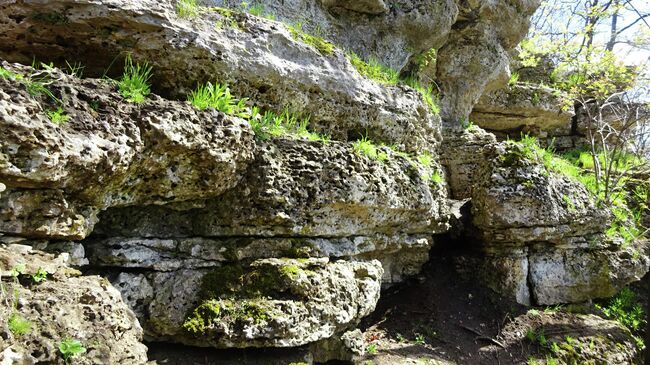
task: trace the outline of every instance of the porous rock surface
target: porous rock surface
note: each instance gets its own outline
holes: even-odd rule
[[[518,83],[514,85],[483,94],[473,109],[470,119],[479,126],[487,130],[508,134],[516,138],[523,134],[533,135],[543,137],[565,135],[571,135],[572,118],[575,114],[572,105],[566,105],[565,99],[566,95],[559,91],[546,87]]]
[[[269,141],[255,141],[248,123],[212,110],[198,111],[185,102],[171,101],[153,95],[140,107],[124,101],[111,81],[75,78],[54,69],[37,70],[4,62],[3,67],[15,75],[2,79],[6,128],[2,128],[2,178],[8,189],[3,194],[2,224],[3,240],[23,240],[47,249],[47,240],[83,240],[91,264],[114,273],[111,278],[144,323],[148,339],[179,341],[183,320],[197,296],[203,274],[222,265],[254,265],[255,260],[279,257],[309,257],[360,260],[351,267],[371,265],[373,274],[367,277],[374,292],[365,291],[362,297],[337,298],[337,305],[354,308],[345,319],[335,319],[319,333],[311,328],[321,321],[320,317],[295,317],[291,323],[305,327],[302,334],[282,334],[271,329],[258,341],[211,342],[202,338],[184,341],[204,346],[295,346],[321,340],[348,329],[375,306],[381,284],[398,282],[418,273],[432,244],[431,233],[448,229],[444,182],[431,180],[431,175],[441,171],[435,160],[425,165],[383,146],[379,150],[387,157],[379,162],[354,151],[350,143],[332,141],[328,143],[282,138]],[[63,124],[52,123],[45,113],[55,107],[47,95],[29,95],[26,80],[39,77],[45,80],[53,96],[66,101],[61,108],[71,118]],[[323,279],[327,283],[338,280],[348,293],[352,287],[339,279]],[[124,269],[144,270],[145,274],[135,277]],[[173,324],[164,324],[163,316],[174,316]],[[307,301],[319,301],[304,294]]]
[[[548,168],[537,159],[528,155],[524,147],[511,142],[504,142],[485,149],[486,157],[472,191],[473,223],[481,243],[481,249],[487,255],[479,271],[487,284],[495,290],[510,296],[524,304],[534,303],[547,305],[570,302],[578,302],[591,298],[612,296],[627,283],[640,279],[648,270],[650,263],[647,251],[647,244],[642,241],[626,245],[603,234],[611,221],[609,210],[596,204],[595,198],[579,183]]]
[[[101,76],[116,56],[127,52],[137,59],[153,65],[155,89],[163,94],[183,97],[200,84],[208,81],[229,84],[235,95],[248,98],[261,107],[281,111],[285,108],[310,116],[312,127],[337,139],[356,139],[366,134],[373,140],[401,146],[409,151],[433,150],[439,138],[440,118],[432,114],[424,101],[415,90],[405,86],[387,87],[362,77],[350,63],[339,48],[328,54],[296,39],[285,25],[247,14],[236,14],[204,8],[195,19],[182,19],[176,14],[174,1],[76,0],[61,0],[42,3],[3,2],[0,10],[0,57],[12,61],[30,63],[33,57],[44,59],[72,58],[85,66],[86,75]],[[29,41],[23,37],[29,28]]]
[[[78,364],[143,364],[147,362],[146,347],[141,343],[143,331],[132,311],[126,306],[117,290],[105,279],[98,276],[80,276],[79,272],[69,267],[67,254],[55,256],[38,252],[28,246],[16,245],[1,245],[0,250],[0,276],[3,289],[0,310],[0,349],[0,360],[4,364],[32,364],[36,363],[67,364],[59,350],[59,344],[66,339],[78,340],[86,349],[86,353],[73,359]],[[20,333],[13,333],[5,319],[12,317],[29,321],[29,329]],[[38,282],[32,278],[40,269],[48,274],[45,280]],[[16,269],[21,273],[16,278]]]
[[[629,330],[616,321],[603,319],[595,315],[589,314],[577,314],[558,312],[529,311],[528,313],[517,317],[502,329],[501,334],[497,337],[504,348],[518,348],[531,339],[526,336],[530,332],[536,335],[543,334],[547,344],[556,348],[552,357],[561,363],[595,363],[624,365],[629,364],[640,364],[641,349],[637,345],[634,337]],[[540,362],[545,360],[545,356],[539,354],[529,357],[534,361]],[[537,337],[533,337],[536,342]]]
[[[36,71],[30,68],[2,63],[3,67],[24,77],[39,77],[47,80],[50,91],[55,97],[66,101],[63,109],[70,119],[68,123],[54,124],[45,113],[55,108],[46,94],[32,97],[21,79],[0,78],[0,178],[7,187],[0,200],[0,231],[14,236],[49,238],[82,239],[92,231],[98,211],[109,207],[139,204],[158,204],[217,196],[236,184],[253,156],[253,134],[248,124],[242,120],[226,116],[213,110],[198,111],[186,103],[155,98],[142,107],[126,103],[109,81],[88,79],[80,80],[56,70]]]
[[[348,1],[264,0],[256,3],[264,5],[265,11],[285,21],[304,24],[309,31],[323,35],[344,48],[353,50],[364,58],[376,58],[383,64],[408,74],[415,68],[418,57],[432,48],[437,50],[438,59],[435,83],[440,86],[443,119],[453,124],[467,119],[473,106],[485,89],[489,90],[506,83],[510,75],[507,52],[518,44],[528,30],[530,17],[540,4],[538,0],[496,1],[442,1],[402,0],[390,3],[382,1]],[[241,10],[241,2],[230,0],[213,0],[213,4]]]
[[[229,264],[209,270],[182,269],[176,272],[161,272],[145,274],[123,273],[113,282],[131,306],[136,308],[149,339],[174,341],[192,345],[222,348],[237,347],[294,347],[329,338],[355,326],[361,318],[372,311],[379,297],[382,269],[379,261],[357,262],[336,261],[331,263],[327,258],[298,259],[282,258],[259,259],[244,267],[234,264]]]

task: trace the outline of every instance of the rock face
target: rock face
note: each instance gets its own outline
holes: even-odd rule
[[[86,75],[101,76],[117,54],[128,52],[136,59],[149,62],[154,68],[154,88],[165,95],[184,96],[198,84],[210,81],[229,84],[235,95],[248,98],[262,108],[281,111],[285,108],[311,117],[311,127],[336,139],[356,139],[366,135],[375,141],[398,145],[412,152],[432,150],[439,138],[439,118],[433,115],[417,92],[405,86],[385,87],[362,77],[350,63],[341,50],[320,51],[313,46],[295,39],[289,29],[282,24],[250,15],[206,10],[190,21],[178,18],[171,1],[73,1],[64,0],[37,4],[8,2],[1,6],[0,30],[3,35],[0,39],[0,57],[13,61],[29,63],[33,57],[40,59],[56,59],[60,57],[71,57],[85,65]],[[17,41],[27,28],[32,29],[29,42]],[[31,15],[35,14],[59,14],[60,21]],[[54,47],[58,39],[65,39],[65,47]]]
[[[512,136],[518,138],[520,134],[527,134],[541,137],[567,135],[571,135],[572,118],[575,114],[572,106],[565,104],[565,96],[560,92],[547,87],[521,84],[517,84],[507,88],[496,90],[483,95],[475,106],[470,117],[473,122],[484,129]]]
[[[60,361],[56,343],[69,336],[81,340],[88,351],[79,362],[140,364],[147,360],[139,338],[213,348],[301,347],[319,361],[356,359],[365,347],[355,326],[374,309],[382,289],[419,274],[438,236],[448,233],[452,221],[471,239],[480,256],[472,268],[490,287],[523,303],[552,304],[607,296],[649,270],[646,253],[636,245],[624,246],[603,234],[611,213],[597,205],[582,185],[553,171],[514,143],[497,144],[495,136],[466,121],[483,90],[494,90],[508,79],[507,51],[519,43],[538,0],[453,1],[383,0],[345,1],[266,0],[255,3],[284,21],[310,20],[303,26],[285,24],[231,9],[246,7],[238,1],[212,1],[227,8],[198,7],[182,18],[175,1],[65,0],[30,2],[10,0],[0,2],[0,223],[0,243],[22,243],[47,252],[64,252],[60,258],[14,246],[0,249],[1,279],[17,291],[21,299],[0,309],[3,319],[17,313],[36,324],[23,343],[9,321],[0,321],[0,356],[46,362]],[[498,92],[484,97],[474,111],[497,129],[563,129],[569,114],[558,111],[558,101],[548,89],[518,87],[524,98]],[[197,86],[209,82],[224,84],[247,107],[309,119],[308,131],[329,135],[316,141],[290,133],[270,138],[259,133],[259,121],[246,113],[224,113],[210,107],[201,111],[183,99]],[[422,94],[406,85],[388,85],[363,77],[343,49],[352,49],[366,59],[375,58],[409,77],[418,69],[416,59],[431,48],[437,48],[436,82],[440,87],[441,119]],[[113,78],[127,52],[135,61],[153,66],[152,93],[140,104],[128,102]],[[83,64],[86,77],[48,65],[25,67],[35,59],[62,65],[65,59]],[[72,263],[107,277],[75,276],[65,264]],[[7,269],[25,260],[27,272],[9,280]],[[539,91],[541,107],[528,102]],[[48,280],[34,280],[40,267]],[[314,35],[331,39],[338,47]]]
[[[535,335],[533,341],[537,341],[539,334],[543,335],[548,345],[557,348],[552,357],[561,363],[587,363],[591,362],[613,364],[638,364],[641,350],[635,345],[635,340],[630,331],[617,322],[600,318],[594,315],[573,314],[556,312],[557,313],[532,312],[518,317],[504,327],[499,339],[505,347],[519,347],[530,341],[526,334],[531,333]],[[535,361],[544,361],[544,356],[530,356]]]
[[[14,66],[5,63],[1,66],[28,79],[39,77],[47,80],[50,93],[67,102],[63,109],[71,121],[59,125],[52,123],[47,116],[52,101],[45,93],[32,97],[24,81],[0,77],[0,125],[0,177],[9,189],[1,196],[0,231],[16,236],[82,239],[92,231],[97,211],[108,207],[141,204],[157,204],[216,196],[235,185],[252,158],[253,134],[247,122],[212,111],[198,111],[186,103],[155,99],[141,107],[126,103],[109,82],[86,79],[82,81],[58,71],[35,71],[31,68]]]
[[[148,337],[160,340],[169,340],[198,346],[227,347],[295,347],[330,337],[356,325],[359,319],[372,311],[379,296],[382,269],[378,262],[356,263],[340,261],[329,263],[327,259],[264,259],[255,261],[249,266],[226,265],[207,272],[184,270],[182,275],[160,274],[149,276],[123,274],[117,286],[133,304],[146,307],[143,322],[147,329]],[[128,291],[136,291],[151,282],[152,292],[141,298],[128,295]],[[186,295],[178,295],[180,286]],[[169,312],[170,305],[174,310]]]
[[[482,243],[482,249],[486,254],[484,264],[479,271],[485,273],[483,277],[491,288],[511,296],[523,304],[535,303],[545,305],[569,302],[577,302],[596,297],[609,297],[629,282],[639,280],[648,270],[650,263],[646,254],[647,246],[644,242],[626,246],[607,237],[604,232],[609,225],[610,213],[606,208],[596,205],[595,200],[581,184],[555,172],[529,153],[535,153],[515,143],[507,142],[486,149],[486,161],[472,191],[472,204],[473,222]]]
[[[442,92],[441,107],[443,120],[454,124],[467,119],[474,105],[486,89],[489,91],[505,84],[510,74],[507,50],[515,47],[527,32],[529,25],[529,18],[541,3],[536,0],[518,0],[514,1],[459,1],[459,16],[447,41],[438,51],[437,66],[437,80]]]
[[[337,0],[310,1],[304,0],[264,0],[256,3],[263,5],[265,13],[274,15],[277,19],[287,23],[302,23],[304,29],[311,33],[319,34],[345,49],[349,49],[365,58],[371,57],[380,60],[382,64],[397,70],[404,68],[412,56],[425,52],[432,48],[439,48],[444,43],[458,14],[457,4],[451,0],[446,0],[433,2],[418,0],[391,2],[380,0],[347,1]],[[210,0],[211,4],[236,9],[242,9],[241,2],[233,0]]]
[[[119,292],[104,279],[97,276],[79,276],[79,272],[67,266],[68,255],[55,256],[34,252],[30,246],[11,245],[0,247],[0,275],[6,296],[2,300],[4,305],[0,307],[0,316],[3,320],[0,326],[0,346],[3,350],[0,357],[3,364],[25,364],[38,362],[56,364],[67,363],[59,349],[60,343],[67,339],[79,341],[87,350],[73,359],[75,364],[114,364],[118,363],[143,364],[147,363],[146,348],[141,342],[143,331],[133,313],[123,302]]]
[[[427,162],[386,147],[379,147],[380,159],[372,159],[354,150],[352,143],[336,141],[326,143],[286,137],[265,141],[254,139],[248,122],[213,110],[197,111],[189,103],[167,100],[155,95],[139,106],[126,103],[110,81],[77,78],[49,68],[42,71],[3,62],[3,68],[14,76],[1,79],[4,110],[0,174],[8,190],[2,194],[1,227],[5,240],[45,241],[40,247],[56,249],[47,240],[83,240],[91,264],[104,270],[142,321],[148,339],[215,347],[300,346],[346,332],[375,307],[381,285],[391,285],[417,273],[427,260],[433,233],[447,230],[446,191],[434,150]],[[305,271],[321,273],[304,281],[286,283],[299,292],[292,303],[282,296],[260,305],[272,312],[274,321],[252,322],[245,332],[241,321],[227,322],[232,316],[218,317],[221,321],[206,333],[193,334],[183,327],[189,313],[195,309],[202,313],[200,290],[204,275],[218,268],[237,266],[273,272],[274,258],[307,260]],[[50,121],[46,113],[54,108],[48,94],[32,96],[27,91],[28,80],[43,76],[53,97],[64,101],[62,111],[70,120],[59,125]],[[220,313],[249,311],[220,302]]]

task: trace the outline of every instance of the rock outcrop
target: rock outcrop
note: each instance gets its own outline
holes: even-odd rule
[[[472,204],[473,222],[481,243],[481,250],[486,253],[485,262],[480,270],[486,283],[496,291],[507,294],[524,304],[535,303],[545,305],[570,302],[579,302],[591,298],[612,296],[626,284],[639,279],[647,272],[650,264],[646,243],[626,244],[606,236],[605,232],[611,221],[611,214],[606,207],[597,205],[595,199],[582,184],[553,170],[551,163],[542,164],[543,157],[534,155],[540,152],[512,142],[506,142],[486,149],[485,162],[472,190]]]
[[[137,60],[149,62],[154,68],[154,91],[174,97],[184,97],[198,85],[209,81],[229,84],[234,95],[248,98],[262,108],[280,111],[287,109],[309,116],[312,128],[337,140],[356,139],[365,135],[376,141],[400,146],[408,151],[432,150],[439,139],[440,118],[432,114],[424,101],[416,91],[405,86],[386,87],[362,77],[346,58],[344,52],[329,45],[325,51],[295,38],[287,27],[280,23],[243,13],[234,13],[203,8],[200,15],[192,19],[183,19],[177,16],[172,1],[83,1],[63,0],[37,4],[8,2],[0,6],[0,57],[10,61],[31,63],[32,58],[58,60],[67,57],[83,64],[85,75],[100,77],[116,57],[129,53]],[[28,41],[23,36],[28,28],[30,36]],[[57,45],[63,39],[64,46]]]
[[[470,119],[480,127],[499,134],[517,138],[522,134],[538,136],[542,138],[557,136],[567,136],[571,134],[572,122],[574,116],[573,105],[566,105],[566,96],[558,90],[536,85],[516,84],[509,87],[487,93],[482,96],[474,107]]]
[[[78,271],[69,267],[67,253],[56,256],[37,252],[28,246],[14,245],[4,246],[0,247],[0,273],[2,292],[0,311],[0,350],[0,360],[4,364],[29,364],[38,363],[61,364],[68,363],[60,349],[61,343],[77,341],[85,348],[83,355],[77,353],[74,359],[75,364],[143,364],[147,362],[146,347],[141,343],[143,331],[133,313],[122,300],[119,292],[105,279],[98,276],[81,276]]]
[[[331,337],[355,326],[361,318],[372,311],[379,297],[382,269],[377,261],[364,263],[339,261],[328,263],[327,259],[283,259],[260,259],[245,267],[231,264],[208,271],[194,271],[186,269],[176,273],[160,273],[152,275],[121,274],[116,283],[132,306],[144,308],[140,318],[147,331],[147,338],[177,342],[193,345],[222,348],[241,347],[296,347]],[[145,292],[139,292],[143,287],[152,289]]]
[[[518,317],[504,327],[499,337],[500,343],[506,348],[514,347],[519,348],[526,343],[536,344],[554,349],[552,358],[561,363],[584,363],[631,364],[639,363],[641,352],[629,330],[617,322],[603,319],[593,315],[562,313],[547,313],[536,311],[531,311],[527,314]],[[543,361],[549,357],[539,354],[530,357],[528,362]]]
[[[507,83],[508,53],[524,35],[539,0],[451,1],[383,0],[346,1],[264,0],[255,3],[257,11],[238,1],[206,1],[180,15],[177,1],[61,0],[30,2],[11,0],[0,3],[0,243],[12,245],[0,248],[0,279],[20,297],[3,296],[2,319],[19,315],[33,325],[22,342],[8,319],[0,321],[0,359],[48,362],[61,361],[57,342],[74,337],[88,349],[78,363],[146,363],[142,340],[215,348],[297,348],[301,358],[319,361],[357,359],[364,350],[364,339],[355,327],[374,310],[382,290],[418,276],[436,244],[451,236],[467,239],[472,273],[497,292],[525,304],[556,304],[609,296],[649,270],[647,243],[624,243],[604,233],[612,217],[581,184],[546,165],[537,150],[510,142],[502,143],[479,126],[510,134],[514,130],[551,135],[573,134],[572,113],[561,108],[561,98],[548,88],[518,85],[508,91],[492,91]],[[435,84],[439,85],[440,116],[423,86],[367,79],[347,50],[394,68],[401,77],[417,76],[417,59],[432,48],[437,49]],[[152,66],[151,90],[140,103],[130,102],[115,80],[124,59]],[[228,85],[242,112],[194,107],[187,94],[207,82]],[[294,133],[262,134],[263,114],[281,112],[305,121],[301,126],[313,139]],[[55,66],[82,63],[68,73]],[[82,276],[68,266],[106,277]],[[26,272],[8,271],[24,262]],[[467,119],[476,102],[473,117],[478,127]]]
[[[1,228],[6,240],[19,241],[47,249],[56,249],[56,241],[83,240],[91,264],[107,274],[142,321],[147,339],[216,347],[299,346],[344,333],[371,311],[379,297],[379,288],[417,274],[428,258],[433,233],[447,230],[446,191],[438,163],[433,159],[425,163],[387,147],[378,147],[383,159],[373,159],[355,151],[351,143],[338,141],[323,142],[285,137],[266,141],[255,139],[247,121],[212,110],[198,111],[188,103],[169,100],[153,95],[143,105],[127,104],[113,82],[87,78],[82,80],[52,68],[37,70],[4,62],[1,66],[13,75],[2,79],[3,120],[0,174],[8,189],[1,197],[3,204]],[[242,332],[242,321],[229,322],[231,316],[210,318],[210,335],[194,336],[182,327],[192,309],[203,313],[200,294],[204,275],[221,267],[263,267],[259,271],[271,271],[274,259],[306,261],[308,276],[286,283],[297,298],[289,302],[282,296],[259,305],[273,313],[264,323],[254,321]],[[51,99],[62,100],[61,113],[70,120],[59,124],[51,122],[47,113],[57,106]],[[30,95],[27,86],[36,77],[46,81],[48,93]],[[219,312],[249,310],[220,303]]]

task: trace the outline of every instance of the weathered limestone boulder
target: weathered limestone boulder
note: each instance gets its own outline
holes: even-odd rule
[[[444,43],[458,14],[457,6],[453,0],[434,1],[412,0],[393,2],[378,0],[364,0],[356,1],[334,0],[313,1],[305,0],[261,0],[255,4],[262,4],[266,13],[274,15],[277,19],[286,23],[302,23],[305,30],[311,33],[320,35],[345,49],[349,49],[365,58],[371,57],[378,60],[383,64],[400,71],[408,62],[411,57],[433,48],[439,48]],[[233,9],[242,9],[241,2],[236,0],[212,0],[208,3]]]
[[[580,184],[544,165],[534,150],[512,142],[492,146],[486,150],[486,161],[472,191],[472,204],[473,222],[484,253],[484,262],[479,265],[479,275],[492,289],[512,297],[522,304],[552,304],[583,301],[591,298],[611,296],[628,283],[640,279],[649,269],[647,244],[641,243],[625,245],[607,237],[604,233],[610,223],[610,214],[607,208],[597,205],[593,196]]]
[[[574,114],[572,105],[566,106],[565,96],[559,91],[546,87],[522,84],[515,85],[483,94],[473,109],[470,119],[479,126],[487,130],[503,133],[518,138],[522,133],[542,137],[571,134],[572,120]]]
[[[385,267],[384,284],[390,284],[417,273],[428,258],[428,251],[432,243],[431,234],[447,230],[448,212],[443,182],[432,181],[430,175],[439,169],[435,163],[426,166],[385,149],[386,160],[381,162],[355,153],[349,144],[331,142],[325,145],[321,143],[286,139],[276,139],[260,143],[255,153],[256,157],[240,184],[218,198],[180,205],[125,207],[104,212],[95,231],[97,238],[87,241],[97,253],[90,254],[99,264],[116,266],[146,263],[150,267],[161,271],[157,259],[182,253],[172,264],[176,269],[200,261],[202,266],[211,266],[214,262],[251,260],[259,258],[284,256],[292,252],[311,257],[379,259]],[[213,237],[209,239],[187,238],[193,237]]]
[[[411,152],[433,149],[439,139],[439,117],[433,115],[419,93],[406,86],[385,86],[362,77],[346,58],[342,50],[302,43],[281,23],[250,15],[201,8],[200,14],[192,19],[181,19],[175,12],[175,1],[77,0],[59,0],[42,3],[4,2],[0,8],[0,58],[29,64],[33,58],[58,61],[64,58],[83,63],[85,75],[99,77],[116,57],[128,52],[137,60],[150,62],[154,69],[154,91],[174,97],[184,97],[199,84],[209,81],[229,84],[235,96],[248,98],[262,108],[281,111],[285,108],[311,117],[311,127],[338,140],[356,139],[366,134],[375,141],[398,145]]]
[[[509,60],[507,51],[515,47],[528,31],[530,17],[540,4],[539,0],[518,0],[514,1],[459,1],[459,15],[447,42],[438,50],[437,63],[437,84],[441,87],[442,97],[440,101],[442,118],[453,125],[457,125],[468,118],[473,107],[483,93],[506,85],[509,75]]]
[[[129,304],[137,310],[148,338],[158,340],[165,340],[206,347],[286,347],[299,346],[331,337],[355,326],[361,318],[373,310],[379,297],[382,268],[378,261],[360,262],[330,261],[326,259],[303,259],[274,258],[257,260],[244,267],[237,264],[229,264],[210,270],[194,270],[182,269],[176,272],[132,273],[122,273],[114,282]]]
[[[441,146],[440,160],[446,171],[449,187],[450,197],[458,200],[469,199],[471,196],[471,190],[477,176],[477,172],[483,163],[485,149],[496,143],[496,139],[494,135],[483,130],[475,126],[469,126],[461,130],[449,129],[444,129],[443,140]]]
[[[499,341],[507,348],[520,348],[538,340],[541,333],[549,346],[557,349],[553,354],[542,353],[530,357],[537,362],[542,362],[552,357],[559,363],[571,363],[584,364],[588,363],[626,365],[643,363],[640,358],[642,352],[629,330],[616,321],[606,320],[594,315],[576,314],[557,312],[530,311],[526,314],[519,316],[505,326],[498,337]],[[527,335],[531,333],[535,335],[532,341]]]
[[[87,351],[74,358],[74,364],[143,364],[147,362],[146,348],[141,342],[143,331],[133,313],[123,302],[119,292],[105,279],[95,276],[80,276],[79,272],[67,266],[68,257],[65,253],[57,257],[33,250],[28,246],[14,245],[0,247],[0,276],[4,290],[0,298],[3,304],[0,309],[0,361],[4,364],[31,364],[35,363],[62,364],[66,363],[59,349],[60,343],[66,339],[79,341]]]
[[[602,244],[597,247],[585,247],[553,250],[533,248],[528,258],[530,268],[528,280],[534,301],[540,305],[583,301],[592,298],[604,298],[613,296],[623,287],[631,282],[640,280],[648,271],[650,263],[648,257],[650,253],[648,240],[639,242],[621,247],[615,244]]]
[[[595,200],[583,185],[541,163],[542,156],[536,156],[537,151],[512,142],[506,142],[494,146],[487,150],[486,164],[482,169],[472,191],[472,208],[474,223],[481,232],[483,240],[494,244],[520,245],[529,242],[543,241],[558,244],[569,244],[587,240],[586,236],[602,233],[611,217],[608,208],[596,206]]]
[[[57,70],[37,70],[4,62],[1,66],[21,76],[14,78],[0,78],[0,178],[8,189],[0,198],[0,231],[17,236],[82,239],[92,231],[97,211],[108,207],[138,204],[157,204],[216,196],[236,185],[253,156],[253,134],[247,122],[212,110],[198,111],[187,103],[165,100],[155,96],[140,107],[125,101],[109,81],[89,79],[81,80]],[[50,121],[45,113],[57,108],[46,92],[31,96],[28,89],[29,79],[37,77],[47,83],[47,88],[54,97],[64,101],[62,109],[69,119],[66,123],[57,124]]]

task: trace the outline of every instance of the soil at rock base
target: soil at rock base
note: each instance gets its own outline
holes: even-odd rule
[[[536,325],[534,317],[524,315],[530,308],[505,300],[474,281],[459,277],[452,256],[432,257],[420,277],[383,293],[375,311],[361,323],[360,327],[371,350],[358,364],[388,365],[409,364],[419,365],[438,364],[504,365],[511,364],[526,364],[531,355],[537,354],[544,358],[545,350],[528,340],[516,340],[520,336],[517,332]],[[166,344],[148,344],[150,359],[166,365],[287,364],[302,361],[300,351],[287,349],[239,350],[223,350],[197,349]],[[647,303],[650,284],[650,274],[631,287],[642,299],[643,305]],[[575,333],[581,331],[580,324],[570,319],[565,325]],[[516,318],[516,324],[508,326],[509,332],[503,328]]]

